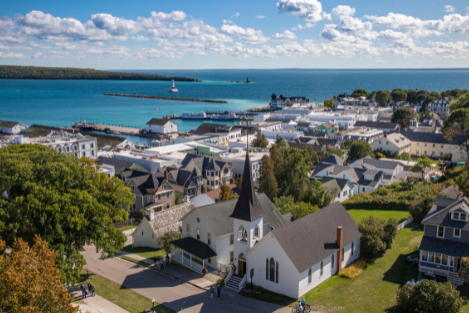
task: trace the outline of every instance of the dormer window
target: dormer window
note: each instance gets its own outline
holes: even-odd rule
[[[459,213],[457,212],[453,212],[453,219],[458,220],[459,220]]]
[[[466,221],[467,219],[467,214],[463,213],[461,213],[460,216],[460,220]]]
[[[465,213],[453,212],[452,215],[452,220],[459,220],[466,221],[467,219],[467,214]]]

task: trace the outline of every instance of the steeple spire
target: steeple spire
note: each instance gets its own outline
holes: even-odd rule
[[[265,216],[265,214],[261,206],[257,196],[254,189],[254,184],[252,178],[251,166],[248,149],[248,144],[247,147],[243,177],[241,190],[241,194],[232,213],[230,217],[251,222]]]

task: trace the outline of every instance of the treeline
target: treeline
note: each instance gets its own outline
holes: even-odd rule
[[[405,101],[411,103],[418,103],[422,102],[422,109],[426,109],[426,105],[435,99],[445,97],[456,99],[460,97],[469,93],[468,89],[460,90],[462,89],[457,89],[447,90],[441,93],[441,94],[435,91],[430,92],[426,90],[421,89],[421,90],[414,89],[404,90],[402,88],[394,89],[390,92],[386,90],[375,91],[369,92],[363,89],[357,89],[349,96],[357,98],[363,96],[369,99],[375,98],[376,102],[381,106],[384,107],[388,101],[397,102],[401,101]]]
[[[192,78],[188,78],[183,76],[174,76],[176,77],[138,73],[133,73],[106,71],[91,69],[71,68],[49,67],[21,66],[12,66],[2,65],[0,68],[0,79],[57,79],[96,80],[144,80],[167,81],[173,80],[178,81],[184,81],[199,82],[200,80]]]

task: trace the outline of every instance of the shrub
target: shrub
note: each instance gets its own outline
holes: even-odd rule
[[[339,272],[338,276],[345,278],[352,279],[356,277],[362,273],[365,268],[366,270],[367,265],[366,260],[362,258],[360,258]]]
[[[368,218],[362,220],[359,224],[359,228],[363,235],[360,242],[360,247],[361,255],[368,258],[374,258],[380,253],[391,247],[393,240],[397,234],[397,219],[391,219],[387,221],[378,219],[371,216]]]
[[[428,196],[422,199],[412,201],[412,203],[409,209],[409,211],[412,216],[414,220],[414,222],[419,223],[423,220],[428,213],[432,206],[434,202],[435,198],[430,196]]]
[[[459,291],[455,290],[450,282],[440,283],[431,280],[423,279],[417,285],[407,284],[399,288],[397,292],[397,300],[396,311],[405,313],[409,312],[438,312],[453,313],[460,312],[463,302],[459,295]]]

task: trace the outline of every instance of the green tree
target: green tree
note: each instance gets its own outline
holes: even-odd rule
[[[262,133],[259,131],[256,138],[253,141],[253,145],[254,147],[265,148],[268,146],[268,142],[269,143],[264,134],[260,134]]]
[[[358,89],[354,90],[351,96],[352,97],[356,98],[364,96],[364,97],[369,98],[370,98],[371,94],[365,90],[363,89]]]
[[[273,199],[277,197],[278,190],[278,186],[274,171],[274,165],[272,161],[268,155],[264,155],[260,162],[260,170],[259,168],[260,175],[258,181],[258,191],[263,192],[270,198],[268,199]]]
[[[236,177],[235,180],[235,184],[240,190],[242,187],[242,183],[243,175],[240,175]]]
[[[391,93],[392,100],[395,102],[402,101],[406,101],[407,97],[407,94],[400,88],[396,89],[394,89]]]
[[[283,162],[275,172],[281,195],[292,195],[297,202],[302,198],[304,193],[307,189],[309,184],[309,177],[311,158],[307,151],[293,148],[286,148],[281,150],[283,157]]]
[[[337,187],[332,190],[328,190],[324,188],[319,180],[313,179],[310,184],[304,196],[302,201],[303,201],[317,207],[322,208],[327,206],[334,201],[336,196],[339,191]]]
[[[277,147],[281,149],[286,148],[286,142],[284,138],[282,137],[278,137],[276,140],[275,145],[276,143]]]
[[[385,107],[387,102],[387,101],[391,99],[391,94],[386,90],[381,90],[376,93],[375,99],[378,103],[380,107]]]
[[[423,120],[427,118],[431,118],[434,116],[427,110],[423,110],[425,111],[421,111],[420,114],[419,118],[419,122],[422,123],[425,121]]]
[[[431,96],[437,99],[437,98],[441,98],[441,97],[440,93],[436,92],[437,91],[433,91],[431,92],[430,92],[429,96]]]
[[[420,111],[421,112],[429,111],[428,108],[428,104],[432,102],[433,100],[437,99],[437,98],[431,95],[427,95],[423,101],[422,104]]]
[[[61,275],[55,263],[57,257],[57,253],[49,249],[48,244],[37,235],[35,235],[32,249],[20,238],[13,240],[11,257],[0,256],[0,312],[34,312],[67,313],[78,312],[79,307],[72,307],[72,297],[68,291],[61,282]],[[5,242],[0,240],[0,254],[4,252],[5,248]]]
[[[180,232],[172,231],[168,231],[170,232],[166,232],[163,236],[161,236],[158,238],[158,242],[162,248],[167,254],[171,252],[171,242],[182,238],[182,236]]]
[[[407,97],[406,101],[411,103],[415,103],[417,102],[418,94],[418,90],[408,90],[406,91]]]
[[[311,156],[312,164],[316,164],[320,163],[319,157],[318,156],[311,145],[306,145],[304,148],[308,153]]]
[[[333,99],[328,99],[324,100],[324,106],[325,108],[329,108],[332,109],[333,101]]]
[[[224,178],[221,186],[220,189],[220,200],[221,202],[229,200],[236,199],[236,196],[231,188],[227,184],[225,179]]]
[[[424,158],[420,158],[417,160],[417,164],[414,165],[410,170],[413,172],[419,172],[423,173],[423,177],[425,181],[426,180],[427,174],[431,171],[433,162],[432,163],[431,159],[426,156],[422,157]]]
[[[183,203],[183,194],[181,193],[175,192],[175,205],[179,205]]]
[[[397,227],[398,223],[396,219],[390,219],[387,221],[378,219],[372,216],[362,220],[359,224],[359,228],[361,233],[363,234],[361,239],[360,246],[360,252],[362,256],[369,258],[374,258],[387,249],[391,247],[393,240],[397,234]]]
[[[450,282],[441,283],[431,280],[424,279],[415,285],[408,283],[398,288],[396,299],[397,300],[397,304],[395,308],[397,312],[409,313],[420,312],[434,312],[457,313],[461,310],[463,303],[458,291],[454,288]]]
[[[133,194],[117,176],[111,179],[104,173],[98,174],[95,170],[94,163],[86,159],[79,159],[40,145],[18,145],[0,149],[0,190],[6,191],[0,194],[1,221],[0,230],[0,237],[10,246],[16,238],[21,238],[31,246],[34,242],[35,235],[41,236],[57,254],[56,263],[61,273],[61,282],[74,282],[78,280],[80,271],[85,261],[80,253],[85,245],[94,244],[97,251],[101,251],[102,257],[113,256],[118,249],[122,248],[125,242],[125,236],[112,225],[113,221],[122,221],[128,219],[128,210],[133,203]]]
[[[412,118],[416,118],[417,116],[416,112],[412,109],[407,107],[402,107],[404,108],[399,108],[393,113],[391,121],[394,123],[399,123],[400,127],[404,130],[408,128],[410,124],[410,119]]]
[[[411,161],[411,157],[409,153],[405,152],[401,154],[400,159],[402,160]]]
[[[433,205],[435,200],[435,196],[427,196],[422,199],[420,199],[414,200],[409,208],[409,212],[412,216],[415,223],[420,223],[425,217],[426,216]]]
[[[468,109],[469,107],[469,93],[468,93],[461,95],[461,96],[450,104],[450,109],[453,111],[457,109],[463,108]]]
[[[353,160],[360,159],[364,157],[369,156],[374,157],[371,147],[367,142],[361,141],[354,141],[351,146],[350,151],[348,155],[348,160]]]
[[[302,202],[295,203],[293,197],[289,196],[289,197],[282,196],[284,197],[274,199],[274,204],[279,210],[283,214],[291,213],[296,220],[300,218],[316,211],[320,208],[317,207],[308,203]]]
[[[417,93],[417,101],[419,102],[424,100],[428,94],[429,93],[425,90],[419,90]]]
[[[459,146],[459,151],[455,151],[454,153],[459,153],[467,161],[469,161],[469,110],[465,109],[458,109],[453,111],[445,121],[442,130],[445,138]]]

